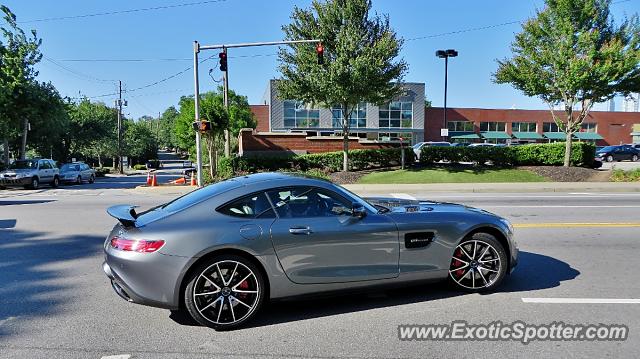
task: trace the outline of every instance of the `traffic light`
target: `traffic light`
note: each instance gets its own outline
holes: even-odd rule
[[[220,70],[224,72],[228,71],[227,70],[227,56],[226,52],[220,52],[219,54],[219,58]]]
[[[202,132],[207,132],[211,130],[211,122],[210,122],[206,120],[202,120],[200,123],[200,129],[198,129]]]
[[[320,43],[318,43],[316,47],[316,51],[318,59],[318,63],[319,65],[323,65],[324,63],[324,56],[323,58],[324,49],[323,45]]]

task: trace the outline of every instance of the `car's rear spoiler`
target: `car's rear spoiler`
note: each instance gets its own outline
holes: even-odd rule
[[[134,209],[138,206],[128,205],[117,205],[108,208],[107,213],[111,216],[117,219],[126,227],[131,227],[135,226],[136,218],[137,220],[138,215]]]

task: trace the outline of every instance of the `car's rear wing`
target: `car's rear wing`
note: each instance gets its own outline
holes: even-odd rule
[[[111,216],[119,220],[122,225],[126,227],[131,227],[135,226],[136,218],[137,220],[138,215],[134,209],[138,206],[128,205],[118,205],[107,208],[107,213]]]

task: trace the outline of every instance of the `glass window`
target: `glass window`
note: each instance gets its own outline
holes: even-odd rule
[[[366,103],[359,103],[349,116],[349,127],[351,128],[366,127],[366,110],[367,106]],[[343,110],[337,105],[332,107],[332,126],[335,128],[342,128],[343,114]]]
[[[505,131],[506,129],[506,123],[502,122],[481,122],[480,125],[480,131]]]
[[[308,187],[294,187],[272,190],[267,193],[273,204],[280,218],[328,217],[346,215],[351,215],[351,204],[339,195],[330,191],[318,188]]]
[[[379,133],[378,134],[378,140],[381,141],[399,141],[401,137],[402,138],[404,143],[406,143],[410,144],[412,141],[412,133],[397,133],[381,132]]]
[[[219,212],[230,216],[246,218],[274,218],[275,216],[273,210],[264,193],[255,194],[240,198],[218,209]]]
[[[41,160],[39,164],[39,169],[50,169],[52,168],[49,162],[50,161],[42,160]]]
[[[34,160],[18,160],[13,163],[8,167],[11,169],[33,169],[37,168],[37,165],[38,161]]]
[[[512,131],[515,132],[535,132],[537,131],[537,127],[535,122],[513,122],[512,125]]]
[[[447,124],[449,131],[469,132],[473,132],[474,130],[474,126],[473,122],[467,121],[448,121]]]
[[[559,128],[555,122],[544,122],[543,125],[543,132],[562,132]]]
[[[413,112],[413,102],[391,102],[385,105],[384,105],[379,108],[379,128],[412,128]]]
[[[319,109],[314,109],[300,101],[285,100],[283,103],[284,109],[284,127],[291,128],[298,128],[319,127]]]
[[[596,132],[597,125],[595,124],[597,123],[582,123],[581,126],[581,132]]]

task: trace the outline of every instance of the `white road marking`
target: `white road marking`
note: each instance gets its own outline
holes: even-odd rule
[[[406,193],[391,193],[391,194],[393,197],[401,199],[416,200],[416,198]]]
[[[524,303],[531,303],[554,304],[640,304],[640,299],[628,299],[606,298],[521,298]]]
[[[120,354],[118,355],[102,356],[101,359],[127,359],[131,358],[131,355],[129,354]]]

